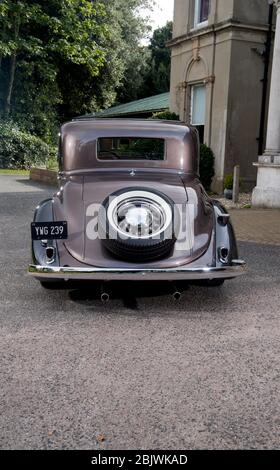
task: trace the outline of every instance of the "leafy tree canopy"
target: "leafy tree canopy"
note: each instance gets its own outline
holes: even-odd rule
[[[166,47],[166,43],[172,38],[172,34],[173,22],[167,22],[165,26],[159,28],[154,31],[148,47],[140,49],[139,46],[136,53],[129,58],[127,65],[126,77],[123,85],[118,92],[118,102],[127,102],[138,99],[155,95],[169,91],[170,85],[171,51]]]
[[[129,69],[141,71],[145,63],[142,59],[143,48],[139,45],[141,38],[146,35],[148,27],[145,22],[137,13],[137,9],[150,6],[151,0],[0,0],[0,114],[6,118],[13,118],[24,128],[51,142],[56,134],[57,124],[78,114],[95,111],[111,105],[115,100],[117,88],[125,81],[124,77]]]

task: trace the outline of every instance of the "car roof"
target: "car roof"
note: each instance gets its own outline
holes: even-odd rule
[[[88,121],[98,123],[102,123],[106,122],[107,124],[110,123],[117,126],[121,124],[121,123],[125,123],[127,126],[130,122],[133,127],[136,123],[147,125],[147,123],[151,124],[153,126],[158,126],[159,124],[163,124],[180,126],[184,126],[188,127],[186,123],[182,121],[176,120],[162,120],[149,118],[147,119],[125,118],[95,118],[84,116],[81,117],[73,118],[72,122],[79,121]]]
[[[167,141],[166,152],[167,157],[164,162],[153,162],[154,166],[186,170],[189,171],[195,171],[196,149],[194,145],[193,132],[193,128],[180,121],[170,121],[147,119],[96,118],[82,119],[79,118],[65,124],[61,127],[61,143],[64,155],[63,159],[68,170],[72,170],[76,168],[92,168],[94,157],[97,167],[103,167],[112,165],[112,162],[99,162],[96,156],[96,141],[100,138],[148,138],[163,139]],[[118,162],[118,167],[127,167],[130,162]],[[138,166],[144,165],[141,161]]]
[[[164,132],[172,129],[173,133],[177,130],[179,134],[186,133],[190,127],[184,122],[173,120],[142,119],[120,118],[93,118],[84,116],[86,117],[79,117],[74,119],[70,122],[63,125],[63,127],[73,126],[81,129],[85,128],[89,129],[91,125],[96,129],[118,129],[123,131],[125,129],[130,130],[147,130],[147,129]]]

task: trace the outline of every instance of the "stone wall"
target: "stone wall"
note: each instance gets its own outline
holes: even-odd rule
[[[31,180],[51,185],[56,186],[57,186],[58,182],[57,181],[57,171],[44,169],[38,168],[31,168],[30,173],[30,178]]]

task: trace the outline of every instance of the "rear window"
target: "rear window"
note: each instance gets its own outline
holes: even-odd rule
[[[164,160],[165,154],[165,143],[164,139],[135,137],[123,137],[119,138],[109,137],[104,138],[99,138],[97,141],[97,158],[100,160],[160,160],[158,161]]]

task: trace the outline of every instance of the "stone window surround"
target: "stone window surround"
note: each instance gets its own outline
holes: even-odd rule
[[[198,86],[202,85],[205,86],[205,113],[204,136],[204,142],[208,145],[210,144],[209,139],[210,135],[211,109],[211,96],[215,80],[214,77],[208,77],[204,79],[194,80],[182,83],[181,88],[183,95],[184,109],[184,119],[187,123],[191,124],[191,116],[192,94],[192,90],[194,86]]]

